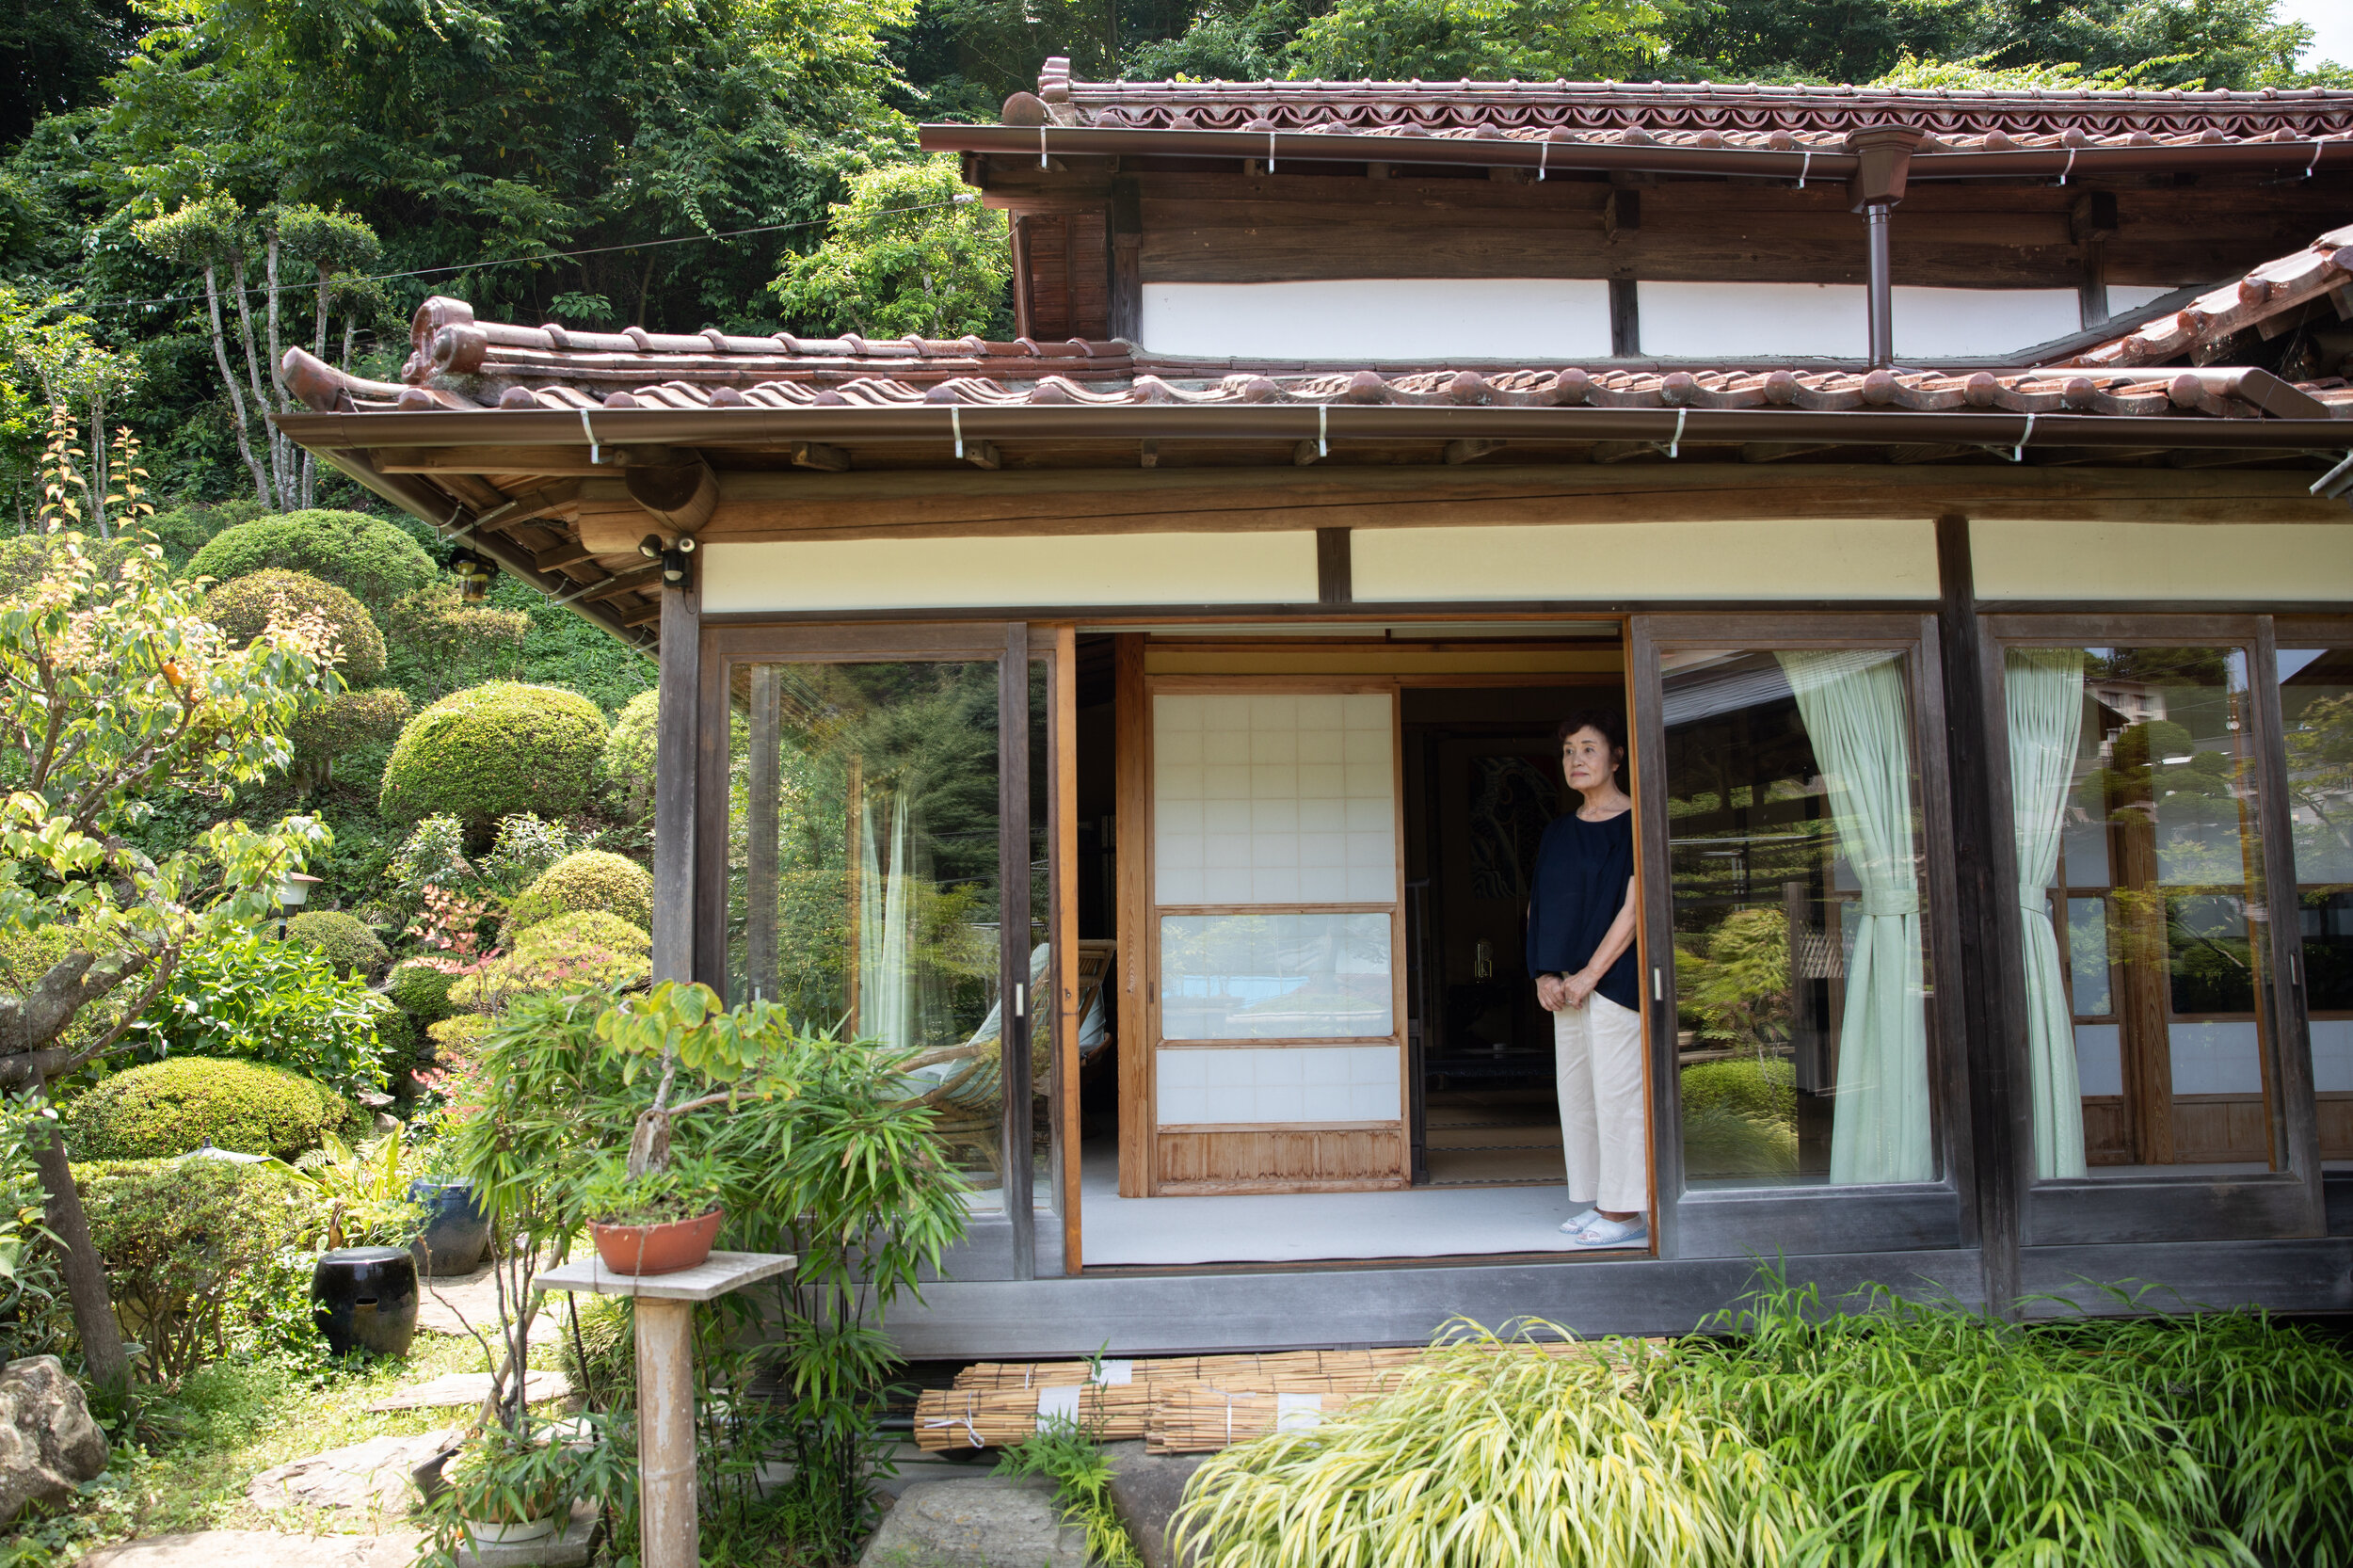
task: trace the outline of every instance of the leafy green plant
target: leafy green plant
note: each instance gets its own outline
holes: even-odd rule
[[[301,941],[323,952],[333,964],[337,972],[346,978],[372,979],[389,960],[389,953],[382,941],[357,918],[342,911],[306,910],[287,921],[287,939]]]
[[[215,585],[205,597],[205,609],[232,643],[242,646],[264,632],[273,617],[308,611],[326,624],[340,653],[333,665],[352,687],[363,687],[376,680],[384,671],[386,650],[382,636],[367,609],[347,591],[307,572],[267,567]]]
[[[81,1160],[175,1158],[209,1142],[221,1150],[291,1158],[317,1145],[325,1134],[357,1119],[358,1108],[324,1085],[278,1066],[192,1055],[147,1064],[109,1076],[68,1103],[60,1118],[69,1148]]]
[[[612,852],[588,850],[568,854],[550,866],[512,903],[508,930],[518,935],[559,915],[592,910],[613,915],[641,929],[650,928],[652,888],[650,873],[637,863]]]
[[[527,612],[464,602],[454,585],[444,582],[398,599],[386,612],[385,630],[395,646],[410,658],[405,665],[412,682],[425,685],[434,698],[466,684],[488,668],[503,663],[512,665],[533,624]]]
[[[1213,1568],[1378,1568],[1404,1562],[1614,1568],[1636,1562],[1659,1568],[1778,1568],[1816,1522],[1815,1507],[1783,1464],[1749,1435],[1733,1415],[1672,1385],[1656,1356],[1601,1347],[1590,1360],[1504,1351],[1506,1342],[1473,1324],[1454,1323],[1394,1391],[1352,1404],[1306,1429],[1277,1432],[1212,1456],[1195,1475],[1171,1529],[1178,1550]]]
[[[1064,1505],[1063,1522],[1080,1528],[1085,1534],[1088,1560],[1104,1568],[1142,1568],[1143,1559],[1113,1509],[1108,1490],[1114,1473],[1096,1435],[1070,1416],[1042,1419],[1037,1434],[1002,1452],[995,1472],[1007,1477],[1044,1476],[1054,1480],[1058,1501]]]
[[[701,1217],[714,1207],[722,1175],[709,1160],[679,1153],[663,1168],[632,1175],[625,1158],[617,1155],[599,1156],[581,1179],[576,1197],[582,1209],[595,1223],[616,1225],[651,1225]]]
[[[341,975],[335,956],[307,943],[280,942],[259,931],[229,932],[187,952],[165,991],[134,1025],[134,1035],[145,1054],[236,1058],[288,1068],[350,1092],[381,1089],[387,1080],[375,1022],[390,1004],[359,979]]]
[[[448,997],[456,976],[424,959],[408,959],[393,968],[386,983],[386,992],[399,1008],[423,1027],[440,1021],[455,1011]]]
[[[454,979],[446,993],[449,1004],[487,1012],[498,1012],[517,996],[568,990],[613,990],[643,979],[649,962],[650,939],[646,933],[618,917],[596,911],[585,911],[547,920],[521,932],[512,952],[493,957]]]
[[[480,872],[493,885],[511,891],[526,886],[552,866],[583,847],[586,836],[562,824],[544,821],[535,811],[525,811],[501,819],[491,851],[481,861]]]
[[[378,806],[386,814],[409,820],[440,812],[456,816],[474,833],[486,833],[498,819],[529,809],[568,812],[586,802],[605,737],[603,714],[586,697],[558,688],[512,682],[493,682],[446,696],[419,712],[403,730],[385,766]]]
[[[411,1183],[424,1174],[421,1152],[395,1131],[354,1147],[329,1131],[322,1134],[320,1147],[296,1159],[294,1168],[310,1180],[328,1208],[323,1244],[328,1247],[372,1245],[405,1245],[420,1229],[424,1208],[408,1196]]]
[[[772,289],[790,316],[825,330],[851,329],[872,337],[920,336],[938,339],[1000,331],[1001,298],[1011,271],[1004,216],[969,200],[952,156],[886,163],[850,175],[847,200],[832,205],[825,240],[813,252],[792,258]]]
[[[145,1346],[144,1375],[152,1381],[172,1381],[228,1351],[233,1321],[230,1311],[240,1277],[294,1241],[304,1222],[306,1199],[300,1183],[280,1168],[199,1159],[95,1162],[75,1169],[93,1240],[104,1263],[124,1336]]]
[[[70,1329],[53,1234],[47,1226],[43,1189],[24,1139],[24,1124],[38,1113],[20,1104],[0,1102],[0,1363],[29,1355],[70,1353]]]
[[[415,824],[394,856],[387,871],[396,895],[403,906],[412,911],[421,907],[424,889],[435,887],[455,889],[476,874],[465,853],[465,824],[453,814],[438,813],[426,816]]]
[[[632,1482],[633,1455],[616,1441],[608,1422],[592,1416],[573,1418],[562,1432],[528,1419],[512,1429],[495,1424],[484,1428],[444,1470],[445,1488],[423,1510],[427,1527],[420,1562],[430,1568],[455,1568],[460,1552],[478,1548],[474,1527],[528,1523],[537,1519],[568,1517],[577,1499],[603,1500],[616,1496]]]

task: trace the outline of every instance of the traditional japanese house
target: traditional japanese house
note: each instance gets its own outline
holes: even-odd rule
[[[1084,84],[1054,62],[993,124],[922,129],[1012,224],[1016,341],[761,337],[488,323],[454,298],[422,308],[403,384],[367,383],[292,352],[290,436],[376,492],[662,661],[657,966],[919,1053],[907,1071],[975,1185],[971,1238],[893,1329],[911,1352],[948,1355],[1415,1341],[1449,1315],[1543,1314],[1588,1332],[1682,1330],[1734,1300],[1764,1256],[1834,1293],[1869,1280],[1996,1304],[2125,1278],[2290,1310],[2353,1309],[2353,93],[2018,92],[1602,84]],[[1655,1223],[1640,1252],[1566,1253],[1549,1034],[1520,956],[1529,845],[1563,804],[1554,724],[1600,704],[1630,724]]]

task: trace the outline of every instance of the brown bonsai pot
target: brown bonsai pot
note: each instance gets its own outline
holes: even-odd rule
[[[719,1208],[698,1217],[648,1225],[611,1224],[591,1221],[589,1228],[603,1267],[616,1274],[648,1275],[677,1272],[700,1266],[709,1256],[724,1213]]]

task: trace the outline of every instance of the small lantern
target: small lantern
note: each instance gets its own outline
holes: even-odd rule
[[[494,565],[487,556],[468,546],[460,544],[451,549],[447,560],[448,568],[456,580],[461,601],[477,604],[488,598],[495,571]]]
[[[278,935],[281,941],[285,938],[288,912],[306,904],[310,888],[318,884],[322,878],[296,872],[289,872],[282,876],[276,891],[280,916]]]

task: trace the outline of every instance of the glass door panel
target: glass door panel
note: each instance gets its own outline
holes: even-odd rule
[[[2043,1177],[2081,1177],[2185,1164],[2260,1171],[2274,1169],[2276,1095],[2253,729],[2244,648],[2011,647],[2005,651],[2005,692],[2022,897],[2037,1173]]]
[[[2353,1160],[2353,648],[2307,648],[2278,650],[2297,892],[2295,900],[2323,1160],[2340,1162]]]
[[[727,972],[730,1000],[779,1000],[802,1026],[907,1053],[905,1090],[932,1106],[947,1154],[974,1185],[979,1207],[1001,1205],[1001,1043],[1006,1032],[1000,988],[1000,662],[767,663],[732,664],[736,718],[729,740]]]

